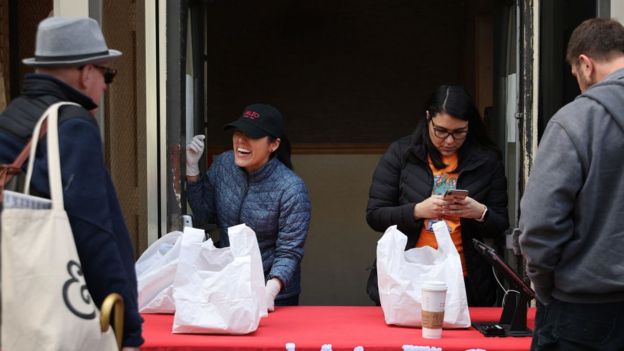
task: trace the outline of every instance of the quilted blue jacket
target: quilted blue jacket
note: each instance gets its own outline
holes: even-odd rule
[[[188,183],[188,198],[195,220],[200,223],[210,223],[217,224],[220,230],[221,246],[229,246],[227,231],[228,227],[244,223],[255,231],[261,253],[266,280],[277,277],[285,284],[277,299],[295,296],[300,293],[300,265],[304,252],[304,245],[308,230],[311,216],[311,207],[305,183],[292,171],[276,158],[272,158],[258,170],[250,174],[235,164],[233,151],[228,151],[218,156],[204,176],[197,183]]]

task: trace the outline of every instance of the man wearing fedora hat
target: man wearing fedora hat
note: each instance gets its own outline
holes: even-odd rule
[[[35,67],[35,73],[25,77],[21,96],[11,102],[0,115],[0,164],[13,162],[30,138],[35,124],[47,107],[57,102],[64,101],[76,103],[81,106],[62,106],[59,116],[59,143],[64,203],[70,222],[88,291],[99,308],[105,296],[113,292],[121,293],[125,304],[123,350],[137,349],[144,342],[141,333],[142,322],[137,305],[137,285],[132,244],[110,175],[105,167],[100,132],[94,115],[102,96],[116,74],[115,70],[107,66],[110,61],[121,56],[121,52],[108,48],[98,23],[91,18],[77,17],[50,17],[40,23],[37,31],[35,56],[23,60],[24,64]],[[46,143],[39,143],[31,185],[39,195],[49,197],[46,155]]]

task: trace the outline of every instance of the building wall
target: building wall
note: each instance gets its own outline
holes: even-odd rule
[[[368,194],[373,172],[381,155],[294,155],[293,162],[296,173],[302,177],[308,189],[312,206],[312,217],[311,226],[305,248],[305,254],[302,266],[302,291],[300,302],[305,305],[367,305],[371,304],[365,291],[366,283],[369,273],[366,269],[371,265],[375,257],[377,239],[381,238],[381,233],[374,232],[366,223],[366,209]]]
[[[110,64],[118,70],[115,82],[110,85],[105,99],[104,142],[106,153],[106,161],[112,177],[135,249],[137,258],[147,246],[147,220],[146,155],[146,136],[145,95],[145,56],[143,0],[117,0],[115,1],[102,1],[102,27],[109,46],[123,52],[123,56]]]
[[[10,56],[9,21],[10,16],[9,7],[9,0],[0,0],[0,110],[4,109],[10,99]]]
[[[94,16],[99,21],[109,47],[119,50],[123,53],[122,57],[110,62],[110,66],[119,70],[114,82],[109,86],[106,94],[100,104],[98,121],[101,125],[106,163],[114,183],[135,250],[137,258],[147,246],[147,215],[146,164],[145,125],[147,120],[145,116],[145,81],[144,0],[119,0],[113,1],[91,0],[54,0],[54,15],[71,16]],[[21,1],[21,5],[28,3],[39,12],[43,11],[31,2]],[[37,30],[33,30],[28,34],[34,36]],[[51,6],[52,0],[45,1]]]
[[[611,14],[610,17],[617,19],[620,23],[624,23],[624,1],[618,0],[611,0],[610,5]]]

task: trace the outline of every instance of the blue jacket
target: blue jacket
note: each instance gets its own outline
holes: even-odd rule
[[[113,184],[105,166],[100,133],[96,121],[88,111],[98,106],[93,101],[64,83],[48,75],[34,74],[26,77],[22,96],[13,101],[0,116],[0,163],[11,163],[22,149],[29,138],[36,122],[46,108],[54,102],[69,101],[78,103],[83,107],[61,106],[59,118],[59,141],[62,183],[65,209],[68,215],[89,293],[98,307],[109,293],[117,292],[122,295],[125,305],[124,332],[123,346],[140,346],[143,342],[141,332],[142,318],[138,312],[137,299],[137,285],[135,273],[133,248]],[[49,198],[47,154],[47,143],[41,141],[37,148],[36,158],[32,181],[33,192]]]
[[[300,265],[304,252],[304,244],[310,223],[311,209],[306,187],[301,179],[276,158],[272,158],[258,170],[250,174],[234,164],[234,155],[231,150],[218,156],[205,175],[197,183],[188,183],[188,197],[195,219],[201,223],[216,223],[219,227],[222,246],[229,246],[227,228],[239,224],[244,223],[255,231],[261,252],[264,271],[266,279],[277,277],[285,284],[277,299],[295,296],[300,293]]]

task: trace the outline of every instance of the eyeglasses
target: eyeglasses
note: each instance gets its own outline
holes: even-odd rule
[[[97,65],[93,64],[94,67],[102,71],[104,78],[105,83],[110,85],[113,81],[113,80],[117,73],[117,70],[109,67]]]
[[[444,128],[436,126],[432,119],[430,119],[432,126],[433,131],[435,136],[443,140],[447,138],[448,138],[449,134],[455,140],[462,140],[466,138],[468,132],[468,128],[464,129],[450,131]]]

